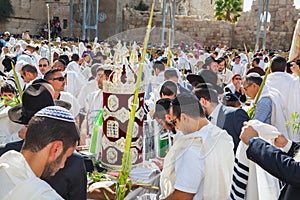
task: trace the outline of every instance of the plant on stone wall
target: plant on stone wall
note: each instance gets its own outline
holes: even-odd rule
[[[243,4],[242,0],[216,0],[215,3],[215,19],[218,20],[224,20],[229,21],[233,23],[235,23],[243,10]]]
[[[14,14],[14,12],[13,7],[10,0],[0,0],[0,22],[6,22],[8,18]]]
[[[138,5],[133,8],[136,10],[143,11],[147,11],[149,8],[150,7],[141,0]]]

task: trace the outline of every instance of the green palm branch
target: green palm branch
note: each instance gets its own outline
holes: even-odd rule
[[[261,84],[258,92],[252,107],[247,111],[247,113],[249,117],[250,120],[254,118],[256,107],[257,103],[260,98],[263,88],[264,88],[267,77],[270,72],[270,70],[272,65],[272,61],[271,59],[270,63],[269,67],[268,67],[263,79],[262,83]]]
[[[118,177],[116,185],[116,191],[117,199],[119,200],[123,200],[125,197],[126,193],[128,189],[126,186],[130,189],[132,185],[130,181],[128,182],[127,180],[131,169],[132,163],[132,157],[130,149],[131,147],[132,138],[132,134],[137,104],[138,102],[138,95],[141,82],[142,75],[143,69],[143,65],[145,60],[146,50],[147,48],[150,35],[153,16],[154,10],[155,0],[153,0],[152,5],[151,12],[147,28],[146,34],[144,40],[142,56],[141,65],[139,69],[136,84],[136,90],[135,88],[133,103],[132,108],[130,114],[130,118],[128,124],[127,130],[126,137],[125,147],[122,159],[122,166],[119,177]]]

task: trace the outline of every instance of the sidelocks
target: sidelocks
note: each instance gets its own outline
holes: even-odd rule
[[[101,161],[104,166],[110,169],[121,169],[122,163],[122,158],[124,151],[127,128],[133,101],[137,78],[136,72],[133,70],[138,68],[138,64],[133,62],[128,63],[127,59],[128,53],[123,50],[121,54],[117,55],[114,59],[113,71],[108,80],[103,82],[103,111],[102,115],[103,119],[101,144]],[[145,84],[143,80],[139,90],[137,107],[135,116],[131,147],[132,159],[132,164],[136,165],[143,162],[143,136],[144,110],[144,100]],[[131,53],[136,53],[136,51],[131,51]]]

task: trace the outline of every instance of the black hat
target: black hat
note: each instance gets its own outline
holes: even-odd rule
[[[156,54],[161,55],[159,56],[163,55],[163,54],[162,50],[158,49],[156,52]]]
[[[200,83],[195,87],[198,89],[210,89],[215,90],[214,85],[210,83]]]
[[[217,61],[213,58],[215,57],[210,56],[206,58],[205,61],[206,66],[207,65],[212,65],[210,64]]]
[[[194,86],[196,86],[200,83],[208,83],[212,84],[214,88],[218,93],[218,94],[222,94],[223,93],[223,89],[219,86],[217,84],[218,77],[217,77],[216,73],[212,72],[211,70],[201,69],[198,75],[192,74],[188,75],[187,78],[188,82]]]
[[[37,112],[43,108],[49,106],[54,106],[54,103],[53,98],[51,94],[46,87],[44,87],[41,83],[37,83],[29,86],[28,87],[24,92],[22,98],[22,103],[8,110],[8,115],[11,121],[21,124],[27,124],[34,115]]]
[[[206,67],[208,66],[212,65],[210,64],[217,61],[211,56],[210,56],[206,58],[204,62],[204,65],[201,67],[204,69],[208,68]]]
[[[222,101],[230,102],[234,102],[239,101],[239,98],[235,94],[230,92],[226,92],[222,98]]]

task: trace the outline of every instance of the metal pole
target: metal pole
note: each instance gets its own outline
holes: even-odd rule
[[[266,37],[267,27],[268,13],[269,4],[269,0],[264,0],[266,1],[265,4],[266,2],[265,9],[265,14],[264,25],[263,40],[263,48],[265,51],[266,45]]]
[[[176,0],[173,0],[173,7],[172,11],[173,10],[172,12],[171,25],[172,32],[171,37],[171,45],[172,49],[174,45],[175,33],[175,21],[176,5]]]
[[[166,7],[166,0],[163,0],[162,16],[162,28],[161,41],[161,45],[165,44],[164,43],[165,30],[166,18],[166,13],[165,15]]]
[[[86,38],[86,10],[87,2],[86,1],[88,0],[84,0],[83,11],[83,17],[82,32],[82,39],[85,40]]]
[[[96,0],[96,7],[95,22],[95,37],[98,37],[98,25],[99,11],[99,0]]]
[[[261,25],[261,19],[262,9],[263,3],[262,1],[264,0],[260,0],[258,14],[258,20],[257,27],[256,42],[256,48],[259,48],[257,49],[254,50],[256,51],[260,48],[259,47],[260,31]]]
[[[72,33],[73,29],[72,31],[73,27],[73,0],[70,0],[70,13],[69,28],[69,38],[73,37],[72,36]]]
[[[94,3],[90,0],[88,0],[87,10],[88,8],[87,15],[87,25],[89,28],[87,30],[87,38],[89,42],[90,39],[90,30],[91,22],[92,8],[92,3]]]
[[[51,58],[51,43],[50,45],[51,38],[51,34],[50,19],[50,8],[49,4],[46,4],[47,8],[48,22],[48,44],[49,54],[49,58],[50,66],[52,66],[53,62]]]

